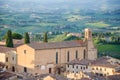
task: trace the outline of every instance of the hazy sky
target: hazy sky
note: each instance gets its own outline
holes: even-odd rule
[[[119,1],[120,3],[120,0],[0,0],[0,7],[1,5],[14,8],[18,9],[16,8],[26,8],[24,7],[32,8],[36,8],[42,6],[48,8],[46,7],[51,8],[55,7],[60,8],[64,8],[64,6],[68,6],[68,8],[76,7],[77,8],[81,8],[85,9],[83,8],[94,9],[98,9],[102,10],[113,9],[120,8]]]

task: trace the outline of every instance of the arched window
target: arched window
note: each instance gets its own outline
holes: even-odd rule
[[[78,51],[76,49],[75,57],[77,60],[78,56]]]
[[[86,50],[84,49],[83,57],[85,60],[86,56]]]
[[[56,52],[56,64],[58,64],[58,52]]]
[[[69,56],[69,50],[67,53],[67,62],[69,62],[69,58],[70,54]]]

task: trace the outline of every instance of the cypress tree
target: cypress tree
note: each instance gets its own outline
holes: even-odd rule
[[[14,47],[13,42],[12,35],[12,31],[10,30],[8,30],[6,37],[6,47]]]
[[[30,43],[30,38],[28,32],[25,32],[24,37],[24,42],[25,44]]]
[[[44,42],[48,42],[47,33],[46,31],[44,34]]]

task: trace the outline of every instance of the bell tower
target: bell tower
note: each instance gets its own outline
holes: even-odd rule
[[[92,33],[91,29],[87,28],[85,30],[85,39],[90,40],[92,39]]]
[[[97,50],[94,45],[92,38],[92,30],[88,28],[86,28],[85,31],[85,37],[84,41],[86,45],[86,58],[91,60],[95,60],[97,57]]]

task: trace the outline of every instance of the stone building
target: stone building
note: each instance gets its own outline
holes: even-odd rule
[[[17,50],[17,58],[18,72],[23,73],[23,72],[27,73],[36,74],[55,73],[61,74],[62,71],[64,71],[66,63],[67,63],[72,60],[79,58],[80,59],[86,59],[95,60],[97,57],[97,49],[94,47],[92,39],[92,31],[89,29],[85,29],[85,37],[84,41],[80,40],[74,41],[55,42],[45,43],[35,43],[25,44],[18,47],[17,46],[16,52]]]
[[[93,79],[98,78],[98,80],[102,80],[101,78],[105,78],[103,80],[106,80],[106,78],[112,75],[120,75],[120,60],[107,56],[102,56],[104,57],[101,57],[95,60],[78,59],[73,60],[67,63],[66,68],[66,74],[65,74],[67,78],[72,79],[78,80],[79,79],[84,78],[88,78]]]
[[[15,71],[17,67],[16,68],[17,62],[17,56],[15,48],[9,48],[4,46],[0,46],[0,62],[4,63],[6,68],[7,69],[12,71],[15,72]]]
[[[97,75],[100,76],[107,76],[111,75],[120,74],[120,60],[107,56],[103,56],[105,57],[98,58],[97,60],[93,61],[91,65],[92,71],[90,71]]]

